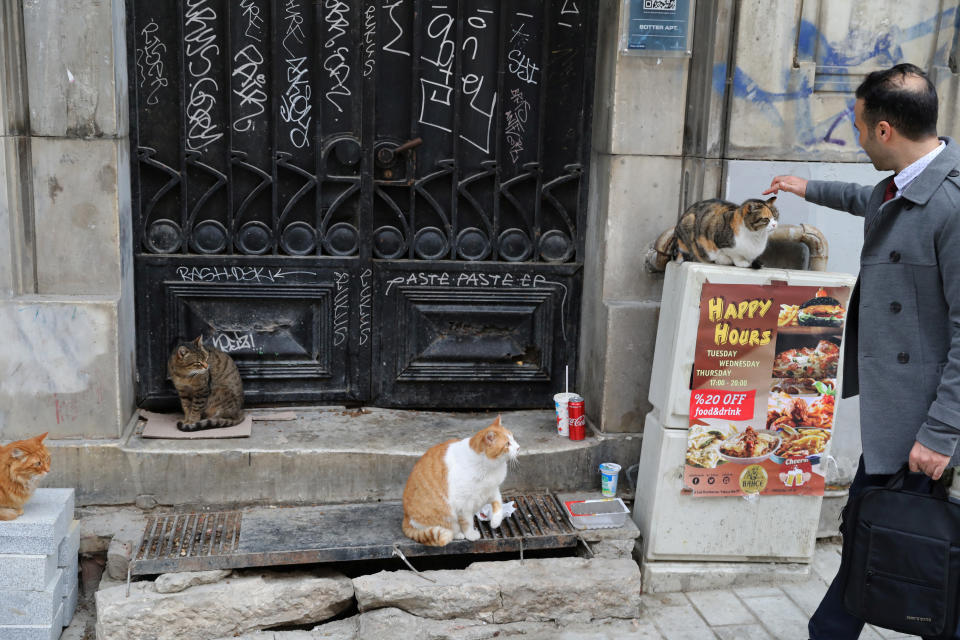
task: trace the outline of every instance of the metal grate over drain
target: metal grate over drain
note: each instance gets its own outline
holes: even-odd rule
[[[482,538],[476,541],[456,540],[443,547],[429,547],[413,542],[402,534],[400,523],[403,517],[402,503],[393,502],[245,510],[205,513],[201,512],[157,515],[148,519],[141,542],[131,563],[131,574],[138,575],[170,572],[390,558],[396,545],[407,557],[499,552],[570,547],[577,545],[577,532],[570,524],[559,501],[550,492],[505,496],[504,502],[514,501],[518,509],[496,530],[487,523],[474,519]]]
[[[238,510],[228,512],[172,514],[148,518],[143,537],[134,560],[192,557],[228,554],[234,551],[239,544],[241,531],[242,515]]]

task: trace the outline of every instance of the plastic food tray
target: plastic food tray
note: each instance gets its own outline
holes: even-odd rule
[[[568,501],[564,503],[570,521],[575,528],[580,529],[615,528],[623,526],[630,510],[620,498],[605,498],[592,500]]]

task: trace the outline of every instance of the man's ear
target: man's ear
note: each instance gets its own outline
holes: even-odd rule
[[[892,127],[888,121],[882,120],[875,125],[875,133],[878,139],[880,139],[886,142],[890,140],[892,133]]]

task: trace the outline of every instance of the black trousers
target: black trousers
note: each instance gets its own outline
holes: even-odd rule
[[[818,608],[808,623],[808,632],[811,640],[856,640],[860,634],[865,622],[848,613],[843,604],[843,586],[835,576]],[[868,487],[883,486],[889,481],[891,475],[873,475],[865,473],[863,460],[861,456],[856,474],[849,490],[848,503]],[[926,492],[930,490],[931,481],[929,477],[919,474],[909,474],[903,486],[911,491]],[[954,638],[960,640],[960,629]]]

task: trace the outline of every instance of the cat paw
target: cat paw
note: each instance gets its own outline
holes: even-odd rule
[[[481,535],[479,531],[474,528],[470,529],[472,530],[467,531],[464,535],[465,538],[470,541],[475,541],[480,539]]]
[[[491,528],[495,529],[500,527],[503,520],[503,516],[502,512],[498,512],[493,514],[491,518],[489,523]]]
[[[457,540],[466,538],[462,532],[458,531],[453,535],[453,539],[457,539]]]
[[[755,269],[760,269],[764,266],[762,261],[758,258],[757,258],[750,264],[750,268]]]

